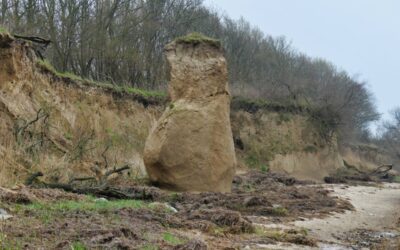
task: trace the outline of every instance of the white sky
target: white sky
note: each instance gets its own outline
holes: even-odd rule
[[[297,50],[313,57],[320,57],[330,61],[340,68],[345,70],[354,76],[358,75],[358,79],[366,81],[370,89],[375,95],[379,112],[383,114],[384,118],[388,118],[388,112],[400,104],[398,100],[400,93],[400,0],[395,0],[204,0],[206,4],[235,19],[243,17],[252,24],[259,27],[265,34],[276,36],[285,36]]]

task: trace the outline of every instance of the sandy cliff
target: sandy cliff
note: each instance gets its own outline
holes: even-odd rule
[[[151,129],[169,102],[159,96],[106,85],[100,85],[65,74],[56,73],[44,62],[38,59],[28,42],[17,40],[3,33],[0,37],[0,118],[0,185],[12,185],[22,181],[30,174],[36,171],[42,171],[48,179],[66,181],[72,177],[92,175],[94,166],[104,172],[106,168],[128,164],[132,167],[129,179],[145,174],[142,156],[145,141]],[[234,99],[231,108],[231,120],[239,171],[249,168],[284,172],[302,179],[320,180],[344,165],[335,140],[328,142],[324,141],[310,118],[307,109],[297,107],[271,106],[258,107],[242,105],[242,101]]]

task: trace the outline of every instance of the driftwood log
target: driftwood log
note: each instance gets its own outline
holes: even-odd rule
[[[352,170],[357,173],[343,176],[328,176],[323,179],[327,183],[347,183],[348,179],[350,181],[366,181],[364,182],[374,181],[385,180],[390,179],[390,175],[389,171],[393,169],[393,165],[383,165],[369,172],[362,171],[360,170],[356,167],[347,163],[345,160],[344,163],[345,167]]]
[[[24,185],[36,188],[42,188],[61,189],[67,192],[70,192],[80,194],[92,195],[98,197],[103,197],[113,199],[132,199],[149,200],[153,200],[161,195],[161,191],[156,188],[152,187],[135,186],[127,188],[123,188],[113,187],[108,184],[108,177],[116,173],[121,173],[131,168],[127,165],[121,167],[112,169],[107,171],[100,179],[93,177],[83,177],[75,178],[71,179],[68,183],[49,183],[38,180],[40,179],[38,178],[44,176],[43,173],[39,172],[34,173],[27,178]],[[97,185],[91,186],[86,186],[76,184],[78,183],[91,180],[95,181]]]

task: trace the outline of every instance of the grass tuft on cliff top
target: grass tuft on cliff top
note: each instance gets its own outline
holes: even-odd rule
[[[53,74],[58,77],[75,81],[91,86],[95,86],[103,89],[110,90],[114,92],[121,93],[133,94],[142,96],[146,98],[157,98],[161,99],[166,97],[166,93],[158,91],[153,91],[135,88],[128,86],[122,86],[114,85],[110,83],[93,81],[94,80],[85,79],[72,73],[68,72],[60,72],[55,69],[51,63],[46,60],[37,60],[37,65],[42,69]]]
[[[175,42],[180,43],[193,44],[197,45],[196,44],[204,43],[209,44],[218,48],[221,48],[221,43],[219,40],[212,38],[206,36],[202,34],[197,32],[193,32],[185,36],[179,37],[175,39]]]
[[[251,113],[255,113],[259,110],[266,110],[284,113],[309,113],[311,108],[307,105],[302,105],[295,103],[288,103],[270,102],[266,100],[260,99],[252,99],[239,96],[234,96],[231,103],[232,108],[236,110],[240,110],[241,109]]]

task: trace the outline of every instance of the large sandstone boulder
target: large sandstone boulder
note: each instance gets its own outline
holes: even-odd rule
[[[144,161],[150,180],[162,187],[178,191],[205,191],[230,192],[236,161],[229,114],[230,110],[230,96],[228,88],[226,60],[219,42],[202,36],[192,35],[180,38],[166,46],[166,56],[169,67],[170,80],[169,91],[171,102],[151,132],[146,142],[144,152]]]

